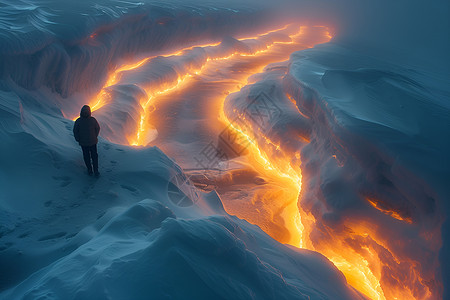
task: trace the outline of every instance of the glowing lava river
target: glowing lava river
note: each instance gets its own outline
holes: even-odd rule
[[[326,256],[342,272],[353,287],[371,299],[422,299],[430,296],[429,286],[408,258],[397,256],[385,240],[379,237],[369,223],[347,221],[345,230],[326,233],[330,239],[318,240],[313,236],[316,230],[326,231],[310,211],[302,208],[302,174],[300,149],[310,142],[309,115],[296,106],[296,95],[285,91],[281,88],[289,66],[287,61],[292,53],[330,40],[331,36],[326,27],[309,27],[290,24],[284,27],[252,37],[227,38],[221,43],[195,46],[162,55],[146,57],[132,63],[125,63],[111,73],[103,88],[89,103],[103,127],[102,136],[112,142],[137,147],[157,146],[181,166],[197,188],[205,192],[215,190],[220,196],[227,212],[258,226],[279,242],[316,251]],[[114,118],[125,113],[125,122],[120,131],[113,129]],[[398,222],[411,222],[397,213],[385,210],[385,214],[395,215]],[[368,204],[377,209],[377,200],[370,199]],[[280,125],[279,119],[287,120]],[[283,135],[292,137],[287,139]]]

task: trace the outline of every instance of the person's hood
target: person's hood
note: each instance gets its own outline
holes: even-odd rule
[[[88,105],[84,105],[81,110],[80,115],[80,117],[87,118],[91,116],[91,110],[89,106]]]

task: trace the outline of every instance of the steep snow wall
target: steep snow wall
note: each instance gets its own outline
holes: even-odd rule
[[[240,117],[249,129],[251,135],[272,161],[279,161],[280,171],[286,173],[286,160],[294,170],[300,163],[302,182],[299,206],[304,227],[304,246],[324,254],[338,265],[343,256],[348,262],[358,256],[367,262],[373,276],[378,277],[386,299],[394,298],[441,299],[447,280],[447,250],[449,239],[445,223],[449,212],[447,183],[450,178],[450,162],[446,154],[450,141],[445,136],[450,130],[450,113],[448,87],[439,75],[419,69],[411,70],[335,44],[326,44],[292,54],[289,65],[273,65],[266,68],[265,72],[252,78],[249,86],[226,98],[225,109],[229,119]],[[277,118],[268,118],[263,127],[251,116],[250,103],[257,100],[263,92],[273,111],[279,110]],[[345,274],[350,278],[355,269]],[[261,101],[260,107],[268,106]],[[291,107],[293,101],[297,109]]]
[[[115,67],[119,60],[125,60],[137,57],[144,53],[148,55],[161,53],[177,47],[187,46],[195,42],[203,42],[220,41],[224,36],[248,34],[270,25],[274,18],[260,10],[245,7],[234,9],[199,5],[194,7],[188,5],[158,2],[140,2],[136,3],[117,1],[93,4],[89,2],[40,2],[35,4],[27,1],[5,1],[0,14],[1,25],[0,46],[0,79],[10,78],[20,86],[30,90],[45,86],[65,97],[74,93],[89,91],[103,81],[107,72]]]
[[[404,257],[406,261],[413,260],[415,267],[423,276],[420,285],[429,288],[434,298],[440,298],[448,280],[448,250],[449,237],[447,232],[449,209],[449,191],[446,183],[450,178],[450,163],[446,151],[450,145],[450,140],[444,136],[450,131],[450,113],[448,85],[440,73],[429,72],[419,67],[412,70],[401,66],[370,58],[348,49],[331,45],[292,55],[287,87],[295,97],[300,110],[312,113],[315,117],[316,136],[310,145],[302,150],[303,170],[318,180],[307,181],[302,201],[321,202],[322,209],[311,203],[311,209],[330,210],[331,215],[322,211],[323,216],[331,216],[322,219],[333,227],[356,212],[352,209],[345,213],[347,204],[355,207],[361,217],[356,223],[367,221],[377,226],[376,235],[386,242],[394,257]],[[377,199],[379,211],[363,209],[364,200]],[[302,91],[314,88],[320,96],[314,101]],[[391,224],[393,211],[398,212],[402,221]],[[318,159],[319,148],[329,153]],[[416,281],[412,278],[403,279],[409,284]],[[347,194],[352,188],[346,184],[352,185],[354,194]],[[389,266],[396,265],[393,261],[385,263]],[[335,154],[335,160],[325,160]]]
[[[308,250],[298,251],[276,243],[257,228],[237,218],[217,215],[205,218],[187,219],[178,219],[172,211],[158,201],[146,199],[127,208],[109,212],[83,233],[92,237],[71,253],[31,276],[16,287],[1,295],[10,299],[34,299],[44,296],[56,299],[63,298],[84,299],[89,298],[104,299],[108,298],[115,299],[131,298],[136,299],[161,298],[184,299],[361,299],[353,291],[344,289],[339,285],[345,285],[345,279],[335,270],[328,270],[328,263],[324,257]],[[278,260],[278,268],[274,268],[269,261]]]
[[[444,218],[448,215],[448,159],[444,154],[448,148],[448,83],[432,72],[412,70],[374,60],[338,47],[317,49],[295,55],[286,78],[281,81],[279,73],[269,80],[277,81],[274,90],[282,96],[287,92],[296,103],[300,116],[290,113],[289,118],[276,123],[269,137],[280,142],[286,158],[293,151],[301,150],[302,170],[305,178],[300,209],[315,216],[316,223],[307,224],[311,229],[311,245],[320,249],[323,238],[333,237],[356,248],[378,246],[368,239],[344,239],[347,227],[354,228],[367,221],[377,239],[385,244],[396,257],[385,256],[382,261],[388,265],[400,264],[399,270],[405,274],[411,271],[420,271],[423,281],[410,277],[392,278],[391,282],[382,281],[383,285],[409,281],[417,298],[426,295],[429,289],[437,298],[448,281],[449,225],[444,222],[443,239],[439,239]],[[60,118],[58,103],[78,92],[86,93],[97,89],[107,74],[121,60],[135,59],[143,55],[156,55],[182,45],[188,46],[195,42],[221,41],[224,36],[248,33],[274,22],[266,13],[246,8],[232,10],[220,7],[175,5],[154,2],[150,4],[116,1],[89,6],[84,2],[52,2],[14,1],[2,1],[0,45],[1,112],[2,160],[1,185],[6,201],[2,202],[3,219],[7,225],[3,235],[14,231],[14,220],[23,214],[29,216],[43,209],[45,201],[31,201],[36,191],[46,190],[39,198],[57,198],[58,187],[71,183],[63,169],[76,167],[75,146],[69,144],[71,122]],[[382,39],[389,26],[380,31],[373,18],[360,27],[354,25],[370,12],[370,7],[352,8],[351,13],[357,16],[342,27],[337,39],[341,44],[349,44],[364,36],[364,42],[357,44],[359,50],[377,54],[371,47]],[[397,38],[394,33],[384,45],[383,51],[396,45]],[[415,37],[408,36],[400,51],[414,44]],[[433,62],[439,61],[446,48],[441,47]],[[389,13],[390,25],[395,25],[396,13]],[[293,141],[288,137],[294,131],[302,139]],[[34,170],[24,178],[21,169]],[[426,52],[422,46],[415,57]],[[293,156],[292,163],[299,163],[298,157]],[[372,41],[368,32],[377,33]],[[394,274],[386,267],[383,274]],[[343,7],[343,17],[348,13],[347,7]],[[444,278],[440,278],[439,267],[443,270]],[[445,29],[440,28],[437,35],[441,36]],[[26,190],[20,182],[29,183]],[[401,220],[392,217],[394,211]],[[379,209],[375,208],[368,199],[375,203]],[[429,32],[423,29],[421,37]],[[381,3],[377,10],[384,11]],[[138,89],[130,93],[141,94]],[[45,87],[57,93],[49,93]]]
[[[97,180],[85,177],[79,148],[71,136],[73,122],[63,117],[59,108],[69,99],[84,98],[90,89],[96,90],[109,69],[113,69],[119,60],[132,58],[136,53],[155,54],[195,42],[216,40],[233,33],[249,34],[263,22],[267,25],[268,19],[253,10],[231,10],[218,7],[200,8],[172,5],[136,5],[119,1],[108,1],[104,6],[80,7],[88,2],[57,3],[43,2],[38,6],[30,1],[10,1],[1,3],[1,30],[0,125],[0,269],[0,298],[16,299],[53,298],[124,298],[145,299],[152,297],[211,299],[325,299],[364,299],[348,285],[340,272],[322,255],[306,250],[294,249],[276,242],[255,226],[226,214],[216,193],[203,194],[188,207],[180,207],[167,195],[170,187],[181,197],[186,195],[171,181],[174,175],[182,175],[180,168],[156,148],[134,149],[100,139],[99,143],[102,177]],[[122,106],[130,99],[123,99]]]
[[[174,162],[155,147],[138,149],[117,145],[101,139],[99,145],[103,176],[97,180],[83,175],[80,150],[71,137],[72,121],[63,119],[54,108],[52,101],[42,101],[50,95],[20,89],[5,91],[8,87],[2,86],[0,93],[0,138],[4,141],[0,145],[0,233],[1,237],[0,260],[0,299],[33,299],[43,297],[51,299],[124,298],[142,299],[169,297],[173,299],[317,299],[365,299],[348,285],[340,272],[323,256],[315,252],[293,248],[276,242],[256,226],[226,214],[216,193],[202,193],[196,198],[190,197],[191,206],[180,206],[167,193],[171,188],[181,199],[190,195],[173,181],[173,176],[184,176],[181,170]]]

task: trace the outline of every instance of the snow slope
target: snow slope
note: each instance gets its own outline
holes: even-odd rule
[[[228,37],[248,36],[278,27],[286,22],[268,2],[263,5],[205,1],[194,3],[145,1],[133,3],[118,0],[92,3],[88,1],[66,2],[19,0],[0,3],[0,258],[0,299],[15,299],[157,298],[290,299],[365,299],[348,285],[342,273],[320,253],[279,244],[257,227],[225,213],[218,194],[199,192],[190,185],[182,189],[175,184],[185,177],[180,167],[157,148],[131,148],[101,139],[99,145],[102,177],[97,179],[86,177],[79,147],[70,135],[73,123],[64,112],[74,116],[87,99],[94,98],[110,72],[123,62],[168,53],[194,45],[229,41],[232,47],[240,44]],[[413,53],[407,52],[417,41],[414,36],[396,38],[405,29],[397,23],[404,2],[391,6],[384,26],[378,26],[378,18],[364,18],[376,10],[347,1],[325,7],[322,1],[316,5],[301,3],[302,12],[292,9],[287,18],[308,18],[336,24],[337,35],[333,43],[294,53],[288,63],[272,66],[249,80],[250,85],[226,99],[230,116],[245,105],[249,94],[264,91],[275,94],[279,106],[288,117],[274,120],[270,132],[258,136],[261,146],[270,138],[279,144],[278,160],[287,159],[298,165],[300,159],[290,153],[300,153],[303,184],[298,207],[310,232],[307,242],[311,248],[324,253],[326,244],[350,246],[355,250],[381,248],[380,264],[381,285],[393,287],[393,294],[385,293],[387,300],[398,290],[407,290],[404,298],[429,299],[447,298],[449,277],[449,160],[446,153],[450,146],[449,79],[445,54],[445,24],[437,30],[438,47],[429,49],[422,45]],[[103,113],[105,134],[126,133],[138,116],[138,103],[144,92],[124,77],[124,84],[113,91],[120,101]],[[442,19],[414,26],[419,36],[430,36],[428,30]],[[349,229],[357,233],[361,224],[371,233],[371,238],[348,236]],[[205,59],[202,49],[195,49],[190,63],[183,60],[179,67]],[[403,20],[412,24],[422,7],[414,0],[414,15]],[[171,69],[167,74],[155,73],[151,80],[172,78]],[[373,6],[379,12],[384,11],[386,0]],[[433,12],[445,7],[439,2]],[[378,209],[367,200],[375,199]]]
[[[251,84],[226,99],[225,109],[229,119],[248,115],[251,101],[263,93],[280,111],[278,118],[268,118],[270,123],[262,126],[254,119],[246,118],[252,137],[269,156],[294,166],[298,164],[298,153],[301,158],[302,189],[298,205],[302,218],[306,220],[306,246],[327,255],[334,262],[358,257],[372,265],[382,269],[380,283],[386,299],[397,297],[408,299],[440,299],[448,279],[447,225],[450,171],[450,163],[446,151],[450,145],[448,134],[450,130],[450,95],[445,74],[415,67],[407,68],[351,49],[336,43],[329,43],[292,54],[288,64],[267,66],[265,72],[251,78]],[[367,256],[361,249],[372,251],[376,255]],[[345,273],[349,278],[356,270],[350,270]],[[291,108],[292,102],[297,106],[297,113]],[[349,247],[340,253],[334,249]],[[280,172],[288,172],[280,167]]]
[[[79,147],[74,141],[71,133],[73,122],[64,117],[60,107],[77,107],[105,79],[107,68],[114,68],[118,60],[147,52],[169,51],[173,47],[189,46],[191,42],[213,41],[240,29],[246,23],[246,34],[252,34],[254,21],[261,19],[261,13],[253,10],[233,10],[210,7],[203,8],[156,4],[135,5],[121,1],[89,7],[87,2],[78,2],[65,14],[66,6],[48,2],[37,5],[24,1],[2,3],[2,49],[0,90],[0,175],[1,299],[8,299],[124,299],[165,298],[180,299],[364,299],[361,295],[348,285],[342,274],[321,254],[279,244],[255,226],[225,213],[216,192],[199,193],[189,184],[182,189],[174,178],[185,178],[180,168],[157,148],[135,148],[119,145],[100,139],[99,148],[102,176],[98,179],[86,177]],[[134,36],[126,43],[120,43],[123,36]]]
[[[194,205],[183,207],[167,195],[173,184],[169,182],[177,174],[182,177],[180,168],[156,148],[136,150],[128,147],[115,145],[103,140],[99,144],[103,175],[99,180],[85,176],[79,148],[70,140],[72,122],[64,119],[43,104],[35,112],[30,108],[37,103],[23,102],[20,107],[15,92],[2,92],[2,144],[1,151],[2,247],[1,258],[3,299],[34,299],[42,297],[54,299],[130,298],[143,299],[152,296],[159,298],[238,299],[361,299],[347,284],[344,277],[322,255],[306,250],[296,249],[279,244],[253,225],[226,214],[215,192],[193,197]],[[184,198],[185,194],[178,190],[178,197]]]
[[[301,82],[319,93],[321,99],[312,109],[316,111],[323,110],[327,117],[330,133],[316,132],[318,144],[312,143],[303,149],[303,157],[307,157],[304,169],[315,178],[320,178],[317,183],[309,184],[304,196],[313,207],[316,200],[322,204],[317,214],[334,215],[332,219],[344,220],[356,217],[356,222],[367,221],[377,227],[376,232],[398,260],[416,261],[417,267],[405,268],[403,272],[417,268],[424,276],[422,284],[431,290],[434,298],[439,298],[448,281],[448,233],[450,161],[446,153],[450,146],[450,93],[447,74],[417,66],[399,65],[361,54],[344,47],[333,44],[296,54],[291,57],[290,78],[294,83]],[[397,211],[402,219],[412,222],[412,226],[405,222],[398,222],[371,207],[361,207],[361,200],[369,198],[379,199],[382,209]],[[329,157],[334,154],[339,164],[322,164],[319,173],[314,160]],[[324,149],[319,140],[327,139],[330,144],[326,154],[321,158],[305,154]],[[297,92],[297,104],[301,110],[311,109]],[[356,194],[349,195],[348,191],[357,184]],[[412,285],[415,274],[405,281]],[[352,209],[345,213],[347,205],[354,207],[357,212]],[[324,197],[317,197],[319,189]],[[346,197],[349,202],[342,203]],[[331,61],[331,57],[340,58]],[[394,264],[386,261],[389,266]]]

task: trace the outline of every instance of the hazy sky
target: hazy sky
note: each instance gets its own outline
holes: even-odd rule
[[[286,8],[286,14],[297,15],[299,19],[304,18],[326,22],[336,27],[339,41],[360,46],[367,50],[373,49],[373,54],[383,53],[404,59],[409,59],[425,63],[431,61],[441,66],[450,66],[450,61],[448,57],[450,50],[450,0],[434,0],[430,1],[416,0],[318,0],[285,0],[286,5],[277,5]],[[292,4],[296,9],[289,8]]]

